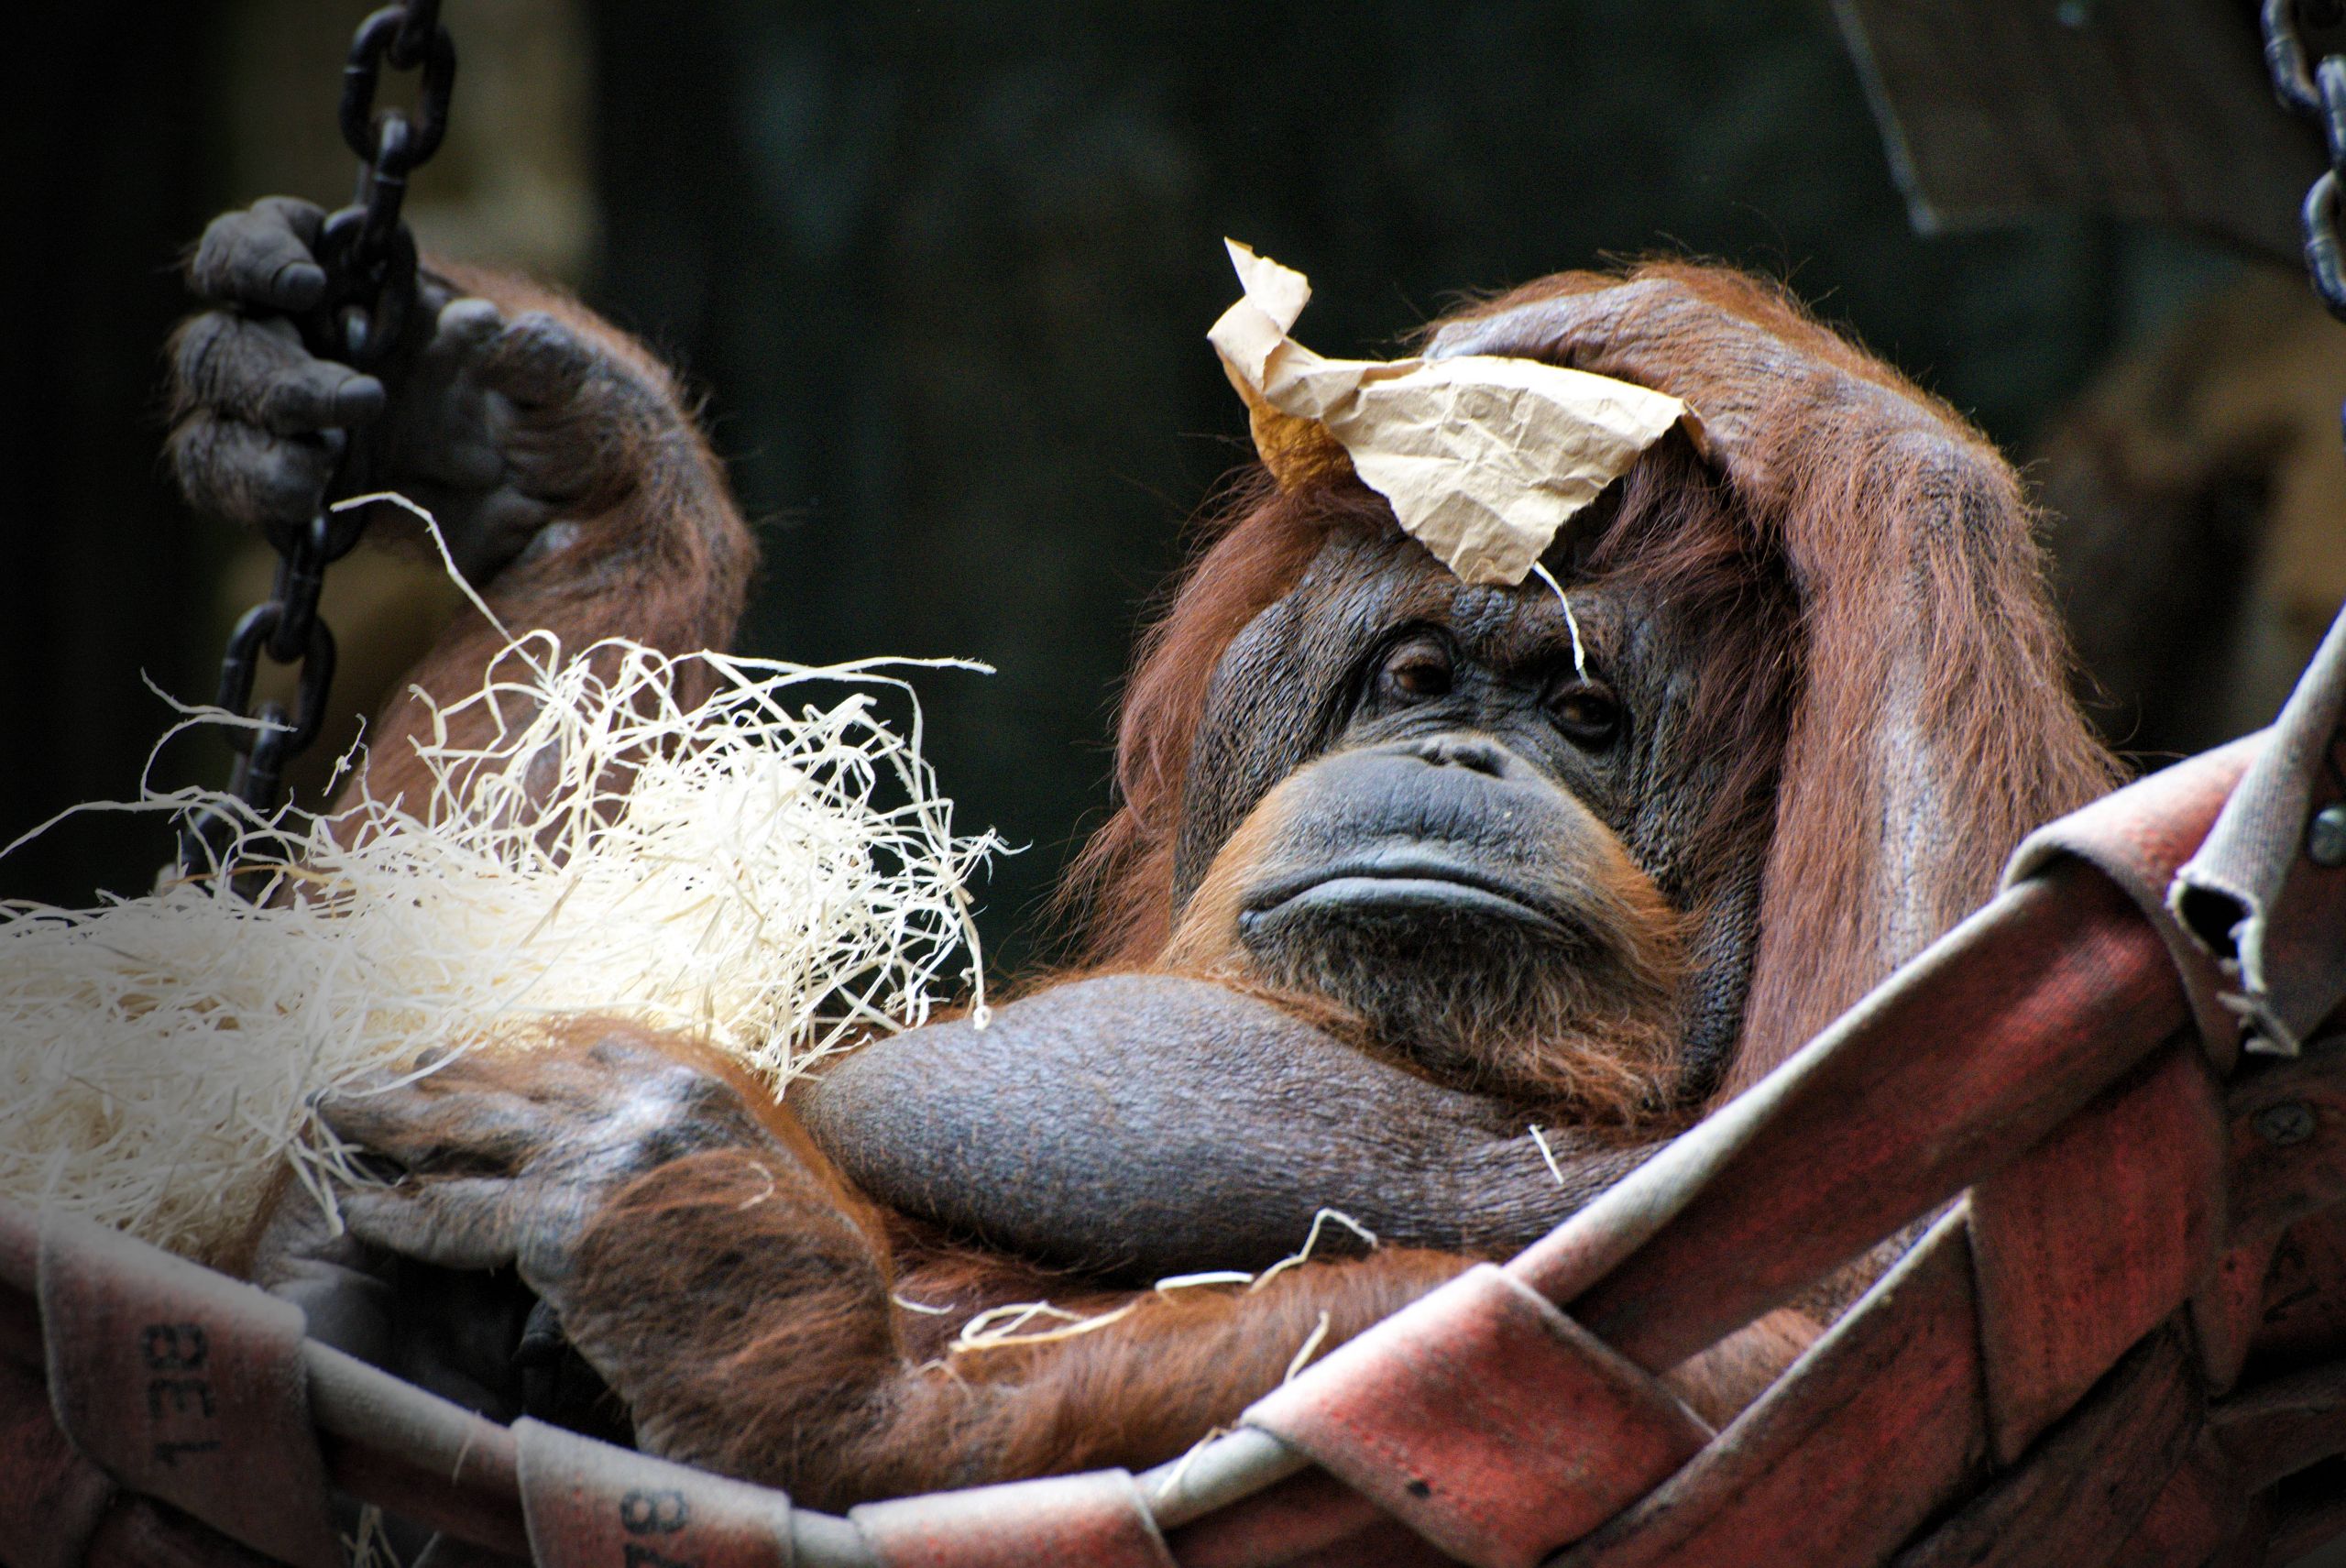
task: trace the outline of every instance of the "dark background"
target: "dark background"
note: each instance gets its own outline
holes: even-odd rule
[[[1244,421],[1202,335],[1235,291],[1219,241],[1231,234],[1310,274],[1318,294],[1298,334],[1323,353],[1379,355],[1460,294],[1654,250],[1716,257],[1778,276],[2019,451],[2092,373],[2242,265],[2212,244],[2081,215],[1970,237],[1916,237],[1831,12],[1801,0],[1565,0],[1275,8],[1244,4],[838,5],[447,0],[463,58],[450,150],[419,178],[417,222],[428,243],[550,269],[688,367],[769,556],[742,646],[809,662],[882,652],[982,657],[1001,674],[926,678],[929,751],[970,826],[989,822],[1031,850],[1000,866],[985,901],[993,953],[1034,962],[1033,916],[1064,855],[1105,807],[1111,707],[1135,627],[1217,478],[1244,455]],[[197,698],[251,558],[172,502],[158,468],[159,343],[181,306],[170,264],[211,211],[280,189],[338,202],[350,177],[330,126],[341,43],[363,5],[294,0],[57,5],[11,109],[4,165],[19,225],[0,302],[0,510],[10,537],[0,840],[78,799],[127,795],[168,711],[140,680]],[[76,825],[0,861],[0,895],[72,901],[144,886],[169,849],[163,828]],[[192,744],[162,760],[160,783],[208,775],[218,756]]]

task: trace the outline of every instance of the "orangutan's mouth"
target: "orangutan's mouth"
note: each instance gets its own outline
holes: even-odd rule
[[[1241,935],[1298,920],[1421,920],[1430,916],[1468,921],[1502,921],[1568,938],[1571,928],[1537,892],[1463,860],[1415,843],[1385,850],[1373,850],[1278,877],[1250,891],[1238,918]]]

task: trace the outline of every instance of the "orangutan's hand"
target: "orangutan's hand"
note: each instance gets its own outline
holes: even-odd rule
[[[351,1234],[361,1244],[453,1271],[516,1268],[522,1282],[559,1313],[577,1243],[603,1203],[635,1179],[682,1156],[729,1146],[769,1152],[773,1143],[730,1085],[652,1047],[633,1028],[614,1025],[585,1047],[465,1055],[335,1094],[319,1106],[327,1129],[394,1179],[345,1188],[339,1199]]]
[[[1537,299],[1447,324],[1434,337],[1429,352],[1532,356],[1661,390],[1685,400],[1700,422],[1699,444],[1749,502],[1763,509],[1790,503],[1797,489],[1822,477],[1813,460],[1817,450],[1864,451],[1920,445],[1940,458],[2001,469],[1984,442],[1964,444],[1954,415],[1751,280],[1692,268],[1681,272],[1665,267],[1610,286]]]
[[[213,221],[187,267],[191,289],[212,307],[183,323],[170,348],[171,464],[182,491],[199,510],[280,537],[312,516],[353,442],[366,487],[400,492],[433,512],[466,579],[483,586],[559,519],[606,503],[604,493],[633,477],[622,455],[640,451],[644,430],[683,425],[685,416],[663,374],[543,309],[508,315],[488,299],[468,296],[453,279],[423,271],[415,305],[378,376],[312,354],[294,322],[321,301],[328,280],[312,254],[324,215],[314,204],[274,197]]]

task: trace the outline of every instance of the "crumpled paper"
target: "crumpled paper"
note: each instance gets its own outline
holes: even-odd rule
[[[1256,450],[1284,488],[1349,465],[1364,482],[1389,500],[1401,525],[1467,583],[1521,584],[1568,521],[1678,420],[1694,417],[1680,400],[1632,384],[1516,356],[1477,356],[1372,361],[1325,358],[1287,335],[1311,294],[1308,279],[1237,242],[1224,240],[1245,294],[1217,321],[1208,334],[1248,408]]]

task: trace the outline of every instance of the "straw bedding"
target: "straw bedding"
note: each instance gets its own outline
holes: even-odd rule
[[[444,711],[420,751],[436,796],[427,804],[359,798],[332,817],[290,810],[247,825],[223,861],[262,871],[266,895],[250,901],[218,875],[167,875],[150,894],[78,911],[20,903],[0,908],[0,1197],[63,1207],[208,1262],[232,1248],[284,1168],[318,1190],[337,1157],[313,1126],[312,1096],[431,1047],[526,1050],[547,1020],[580,1011],[624,1014],[696,1033],[779,1087],[810,1060],[872,1031],[920,1024],[943,994],[978,992],[980,968],[966,886],[998,842],[958,834],[920,751],[918,707],[904,734],[881,720],[873,698],[904,684],[893,661],[822,669],[702,653],[716,691],[686,711],[674,699],[674,660],[625,640],[566,652],[539,632],[515,641],[490,686]],[[493,744],[466,749],[450,739],[458,710],[477,704],[500,715]],[[223,798],[190,790],[83,810],[186,811]],[[181,727],[224,718],[191,710]]]

